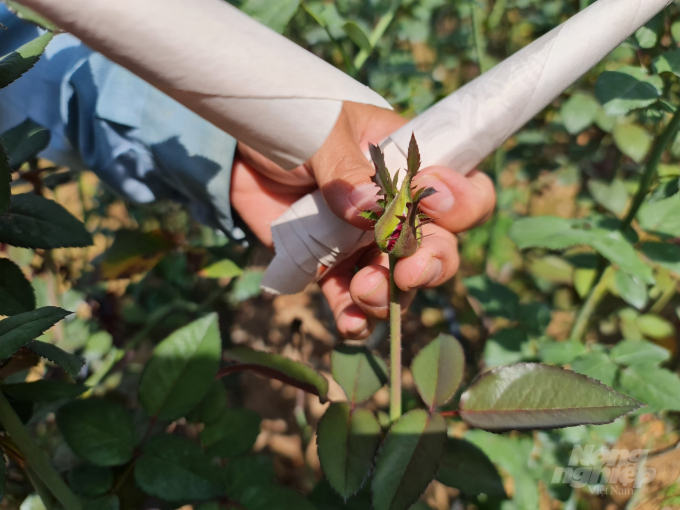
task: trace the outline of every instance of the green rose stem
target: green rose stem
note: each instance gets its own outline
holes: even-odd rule
[[[56,498],[66,510],[81,510],[82,506],[80,501],[63,480],[59,474],[51,464],[44,452],[35,444],[28,431],[4,395],[0,391],[0,422],[19,449],[29,465],[32,472]],[[45,500],[45,507],[50,508],[52,503]]]
[[[389,311],[390,329],[390,421],[395,422],[401,417],[402,409],[402,370],[401,313],[400,290],[395,282],[394,273],[398,259],[390,255],[390,307]]]
[[[671,120],[660,136],[656,138],[639,184],[638,190],[627,215],[619,227],[619,231],[624,232],[629,228],[636,217],[649,191],[654,178],[657,174],[658,167],[664,152],[669,144],[674,138],[680,126],[680,106],[676,111]],[[570,341],[582,341],[586,333],[593,314],[603,299],[609,294],[609,281],[613,273],[605,262],[595,284],[591,290],[585,303],[579,312],[570,335]]]

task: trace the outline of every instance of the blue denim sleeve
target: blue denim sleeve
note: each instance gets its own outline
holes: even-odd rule
[[[205,224],[220,229],[236,240],[244,239],[244,232],[235,225],[229,199],[231,169],[236,143],[234,139],[131,73],[88,48],[70,34],[59,34],[49,45],[45,54],[31,71],[5,89],[0,90],[0,134],[29,118],[52,132],[51,143],[41,156],[74,169],[91,169],[116,192],[131,201],[142,204],[161,199],[171,199],[187,204],[195,218]],[[0,54],[6,54],[39,35],[41,30],[15,17],[0,4],[0,22],[8,28],[0,31]]]

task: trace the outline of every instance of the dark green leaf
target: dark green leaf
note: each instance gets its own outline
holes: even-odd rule
[[[37,195],[27,193],[13,196],[10,214],[6,216],[0,216],[0,242],[20,247],[48,249],[70,247],[82,247],[92,245],[92,238],[80,221],[74,217],[60,205],[53,201]]]
[[[25,346],[35,353],[61,367],[74,379],[78,377],[82,368],[85,364],[85,359],[72,353],[67,352],[55,345],[37,340],[29,343]]]
[[[614,72],[606,71],[599,76],[596,86],[596,96],[609,115],[619,116],[624,115],[635,109],[643,108],[652,104],[658,100],[661,94],[656,82],[651,82],[641,76],[637,77],[627,73],[618,71]]]
[[[610,387],[614,384],[618,367],[604,352],[593,352],[580,357],[571,363],[571,369],[576,372],[597,380]]]
[[[9,7],[11,11],[18,15],[21,19],[37,25],[47,30],[55,31],[56,27],[53,23],[39,15],[32,10],[22,5],[14,0],[4,0],[5,4]]]
[[[199,403],[212,385],[220,363],[221,341],[217,321],[217,315],[214,313],[199,319],[176,331],[156,346],[152,357],[147,364],[140,381],[139,392],[140,402],[148,414],[166,420],[173,420],[182,416]]]
[[[662,54],[654,60],[653,65],[657,74],[660,74],[668,72],[680,76],[680,50],[677,49],[669,51]]]
[[[643,340],[623,340],[614,346],[611,351],[611,359],[617,363],[624,365],[633,365],[643,363],[661,364],[671,358],[669,351],[664,348],[650,342]]]
[[[0,501],[3,500],[6,488],[6,466],[4,456],[3,454],[0,463]]]
[[[76,400],[63,406],[57,412],[57,424],[68,446],[79,456],[91,463],[100,466],[114,466],[123,464],[131,460],[137,441],[135,429],[131,415],[120,405],[111,401],[100,399]]]
[[[322,468],[328,480],[332,486],[343,498],[347,499],[353,495],[360,489],[368,475],[372,466],[374,457],[381,441],[381,427],[372,412],[366,409],[353,409],[349,403],[332,403],[318,424],[317,435],[318,453]]]
[[[323,480],[316,484],[312,492],[309,496],[309,500],[313,503],[318,510],[372,510],[370,488],[365,486],[357,495],[345,501],[331,486],[324,478]]]
[[[31,120],[27,120],[2,134],[1,138],[6,148],[11,169],[17,169],[25,162],[36,157],[49,145],[51,137],[51,132],[47,129]]]
[[[136,462],[135,469],[135,479],[139,487],[150,495],[169,501],[179,501],[204,500],[216,498],[226,494],[223,482],[218,469],[212,464],[209,456],[203,452],[199,446],[183,437],[168,435],[153,436],[143,447],[143,453]]]
[[[244,493],[239,500],[239,504],[246,510],[318,510],[303,495],[294,490],[276,485],[266,485],[264,486],[253,486],[248,488]]]
[[[573,360],[587,352],[586,348],[582,343],[573,341],[565,341],[561,342],[549,342],[542,345],[539,352],[539,357],[543,362],[556,365],[565,365],[571,363]]]
[[[260,432],[261,418],[255,411],[240,409],[227,409],[218,420],[207,424],[201,434],[201,440],[210,455],[224,457],[233,457],[246,452],[252,448]]]
[[[665,410],[680,411],[680,380],[676,374],[668,370],[660,368],[653,363],[640,363],[621,370],[620,381],[621,387],[628,393],[649,407],[648,412]]]
[[[246,456],[240,456],[230,460],[224,470],[223,475],[229,497],[238,500],[249,487],[259,485],[267,485],[273,482],[275,477],[274,468],[272,460],[269,456],[263,455],[250,455]]]
[[[0,139],[0,215],[7,215],[10,209],[11,199],[11,189],[12,173],[7,153]]]
[[[485,494],[491,497],[495,496],[506,497],[502,480],[496,468],[485,454],[473,444],[463,439],[449,438],[446,447],[441,467],[437,475],[437,480],[445,485],[458,489],[465,495],[472,495]]]
[[[347,35],[352,41],[355,44],[361,49],[368,52],[372,52],[372,46],[367,35],[364,32],[362,28],[358,26],[355,22],[351,22],[344,23],[343,29]]]
[[[55,34],[48,32],[25,44],[16,50],[0,58],[0,89],[7,86],[16,80],[33,67],[40,57]]]
[[[465,363],[464,353],[461,345],[454,337],[442,334],[423,348],[413,360],[411,368],[415,384],[422,399],[427,404],[431,411],[443,405],[452,398],[459,386],[464,375]]]
[[[87,497],[96,497],[102,495],[112,488],[114,480],[113,472],[110,467],[105,467],[88,464],[80,464],[71,470],[68,476],[69,484],[73,489],[77,493]]]
[[[646,203],[641,207],[637,217],[640,226],[646,231],[670,236],[671,237],[680,237],[680,224],[677,220],[680,216],[680,193],[669,198],[655,202]]]
[[[494,369],[479,376],[461,397],[460,408],[461,417],[470,425],[486,430],[495,431],[567,427],[582,424],[600,424],[609,423],[621,416],[638,409],[641,404],[596,381],[574,372],[546,365],[528,363]]]
[[[423,410],[415,410],[407,413],[394,423],[377,456],[372,485],[374,510],[407,510],[425,490],[437,473],[446,443],[446,422],[439,413],[429,414]]]
[[[236,347],[224,352],[224,357],[241,363],[227,368],[231,371],[249,370],[269,378],[278,380],[302,389],[310,393],[318,395],[322,401],[325,401],[328,391],[328,382],[326,378],[307,364],[295,361],[276,354],[253,350],[241,347]]]
[[[635,32],[635,36],[641,48],[646,49],[654,48],[658,43],[660,36],[663,32],[664,28],[665,15],[662,13],[657,15],[642,27]]]
[[[646,306],[648,302],[647,286],[642,282],[637,279],[632,277],[625,273],[617,270],[614,276],[614,292],[629,304],[642,311]]]
[[[484,359],[487,367],[493,367],[515,363],[532,356],[529,352],[529,340],[527,332],[520,328],[507,328],[499,331],[489,338],[485,345],[484,354]]]
[[[18,400],[26,400],[34,402],[51,402],[66,399],[75,398],[89,389],[86,386],[54,380],[55,381],[38,380],[33,382],[8,384],[0,385],[0,391]]]
[[[517,319],[519,304],[519,298],[511,289],[484,276],[474,276],[476,277],[467,278],[464,282],[471,297],[479,301],[485,313],[494,317],[504,317],[513,320]]]
[[[0,315],[10,316],[32,311],[36,306],[36,300],[34,291],[32,285],[27,279],[22,271],[15,263],[8,259],[0,259]]]
[[[58,307],[53,307],[49,306],[32,311],[12,316],[0,321],[0,359],[7,358],[36,338],[42,335],[42,334],[71,313]]]
[[[267,26],[280,33],[283,31],[296,12],[300,4],[300,0],[246,0],[241,8],[244,12]]]
[[[193,408],[191,412],[187,417],[190,421],[197,423],[202,423],[207,424],[212,423],[220,419],[227,409],[227,395],[222,381],[218,380],[213,382],[211,386],[199,404]]]
[[[341,345],[332,352],[331,357],[332,375],[345,392],[350,402],[359,403],[369,398],[387,383],[387,367],[382,359],[364,347]]]
[[[680,246],[668,243],[646,242],[640,248],[643,254],[654,262],[680,276]]]
[[[107,495],[86,502],[83,506],[83,510],[119,510],[120,506],[120,501],[117,495]]]

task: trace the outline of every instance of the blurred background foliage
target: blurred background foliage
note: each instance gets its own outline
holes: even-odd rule
[[[466,347],[467,379],[490,367],[527,360],[562,365],[607,383],[649,406],[611,425],[574,427],[556,431],[500,435],[468,430],[457,418],[449,421],[450,436],[464,437],[487,454],[501,474],[507,500],[433,482],[415,508],[443,510],[467,508],[552,509],[680,508],[680,453],[676,450],[680,393],[678,370],[680,247],[680,138],[675,136],[665,151],[658,141],[680,102],[680,9],[673,4],[623,44],[502,147],[481,167],[495,179],[498,196],[498,210],[488,223],[460,236],[461,270],[454,280],[438,289],[420,293],[405,321],[405,364],[439,332],[455,334]],[[88,387],[87,396],[103,397],[119,432],[127,427],[132,435],[166,431],[172,435],[145,444],[145,462],[171,473],[173,459],[163,459],[162,451],[187,464],[204,454],[195,444],[214,445],[226,468],[243,474],[232,488],[248,508],[300,508],[369,510],[370,504],[363,492],[345,503],[322,481],[313,430],[325,409],[318,398],[281,383],[246,374],[231,374],[204,391],[206,397],[189,413],[168,413],[165,419],[149,419],[140,385],[143,369],[160,340],[208,312],[217,311],[223,349],[238,344],[271,351],[308,363],[329,376],[331,351],[338,342],[331,315],[316,287],[300,295],[273,298],[260,295],[259,282],[270,256],[262,247],[242,248],[229,243],[223,235],[193,222],[187,211],[170,201],[139,208],[118,199],[89,173],[76,173],[36,158],[48,135],[37,126],[24,126],[18,135],[26,152],[9,158],[20,166],[11,193],[34,192],[56,201],[82,221],[95,240],[92,247],[32,250],[3,245],[2,256],[15,262],[32,282],[38,306],[57,306],[76,312],[40,338],[87,361],[74,379]],[[408,118],[419,113],[586,7],[588,0],[340,0],[336,1],[246,0],[235,5],[375,89]],[[37,401],[12,400],[58,468],[101,508],[180,508],[178,501],[189,500],[181,482],[160,487],[133,471],[132,445],[108,459],[89,458],[80,430],[70,431],[83,399],[67,403],[59,395]],[[636,490],[593,495],[592,486],[579,489],[551,482],[555,467],[566,466],[574,444],[651,450],[647,465],[658,470],[654,481]],[[65,370],[25,349],[0,368],[4,383],[69,380]],[[31,510],[42,508],[18,460],[11,458],[6,477],[7,490],[1,508]],[[660,156],[658,170],[635,221],[626,221],[649,161]],[[221,509],[206,475],[197,510]],[[386,327],[379,327],[366,344],[385,355]],[[384,387],[368,404],[384,418],[389,399]],[[407,369],[404,398],[407,409],[420,405]],[[209,437],[210,424],[227,418],[234,425],[228,434]],[[476,467],[473,476],[494,481],[495,472]],[[268,491],[248,492],[253,484],[268,484]],[[341,390],[332,382],[330,395],[340,399]],[[10,146],[13,133],[4,133],[3,140]],[[5,452],[12,449],[3,435]]]

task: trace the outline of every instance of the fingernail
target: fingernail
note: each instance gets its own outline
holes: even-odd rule
[[[418,280],[411,288],[417,288],[424,287],[430,284],[440,278],[443,268],[442,261],[435,257],[432,257],[427,267],[423,272]]]
[[[377,285],[376,285],[368,292],[358,298],[361,302],[371,307],[383,307],[389,300],[389,294],[388,283],[386,279],[382,278]]]
[[[354,188],[349,197],[350,203],[360,211],[371,210],[378,212],[380,210],[377,204],[377,193],[379,192],[379,188],[373,184],[363,184]]]
[[[433,195],[424,199],[422,203],[423,207],[433,212],[440,213],[444,213],[450,210],[454,203],[454,198],[448,186],[443,181],[432,176],[425,176],[417,182],[419,188],[424,187],[434,188],[437,192]]]

